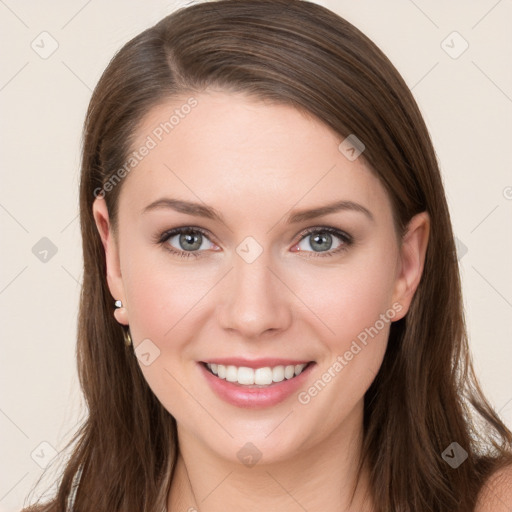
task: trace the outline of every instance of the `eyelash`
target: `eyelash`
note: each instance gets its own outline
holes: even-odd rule
[[[354,243],[353,238],[345,232],[335,228],[326,226],[320,227],[309,228],[300,234],[300,238],[296,245],[311,234],[322,233],[327,233],[336,236],[342,243],[338,248],[328,251],[314,253],[314,251],[303,251],[306,252],[312,252],[316,255],[311,255],[306,257],[329,257],[344,251]],[[168,240],[174,236],[184,233],[192,234],[199,233],[210,240],[209,235],[205,230],[197,227],[181,227],[167,231],[156,237],[156,244],[165,245],[166,250],[177,256],[185,258],[199,258],[202,251],[180,251],[167,244]]]

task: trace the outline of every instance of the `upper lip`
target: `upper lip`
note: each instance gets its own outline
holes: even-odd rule
[[[215,364],[227,366],[246,367],[255,369],[259,368],[268,367],[296,365],[312,362],[311,360],[300,360],[276,358],[267,358],[253,359],[251,360],[242,358],[230,357],[228,358],[215,358],[202,361],[205,363]]]

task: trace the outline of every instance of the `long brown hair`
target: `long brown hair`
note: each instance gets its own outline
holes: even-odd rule
[[[438,165],[429,134],[413,96],[388,58],[359,30],[326,8],[302,0],[223,0],[189,6],[174,13],[128,42],[111,61],[94,91],[85,120],[80,191],[80,208],[84,266],[79,316],[77,356],[79,376],[89,414],[71,442],[75,445],[61,478],[55,500],[39,510],[64,511],[75,479],[80,476],[74,511],[161,512],[174,470],[178,447],[175,420],[154,396],[141,372],[133,351],[124,348],[122,327],[113,319],[113,299],[107,286],[104,250],[91,212],[95,196],[126,163],[137,127],[152,107],[179,95],[199,93],[210,86],[292,106],[315,116],[343,138],[353,133],[366,145],[363,157],[383,183],[392,201],[397,232],[401,235],[412,216],[426,210],[431,218],[431,231],[423,276],[407,316],[392,324],[384,361],[364,400],[364,443],[361,462],[370,468],[371,493],[378,512],[427,511],[448,512],[473,510],[477,494],[492,471],[512,461],[512,435],[484,397],[474,374],[465,329],[458,264],[450,219]],[[442,454],[454,441],[469,454],[456,469],[446,462]],[[104,194],[111,220],[115,228],[121,181]]]

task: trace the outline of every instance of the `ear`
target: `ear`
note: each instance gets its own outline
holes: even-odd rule
[[[413,297],[420,282],[424,266],[426,252],[428,244],[430,229],[430,218],[427,212],[421,212],[413,217],[408,224],[406,232],[403,237],[399,253],[398,270],[395,282],[393,297],[393,303],[399,303],[402,307],[397,315],[392,319],[395,321],[405,316],[409,309]]]
[[[115,310],[114,315],[117,321],[124,325],[128,325],[127,310],[123,284],[120,266],[118,243],[115,234],[111,228],[106,202],[103,197],[97,196],[93,204],[93,214],[97,228],[99,232],[105,252],[106,260],[106,264],[107,282],[110,292],[115,300],[122,300],[123,307]]]

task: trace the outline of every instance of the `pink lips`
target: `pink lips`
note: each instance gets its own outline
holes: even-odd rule
[[[199,362],[198,366],[203,376],[214,393],[224,401],[240,408],[263,408],[273,406],[287,399],[305,383],[315,363],[311,362],[299,375],[289,379],[263,387],[253,386],[246,386],[236,383],[229,382],[216,376],[208,370],[204,362]],[[281,359],[260,359],[251,361],[237,358],[207,359],[208,363],[249,367],[253,368],[272,367],[282,365],[283,366],[308,363],[310,361]]]

